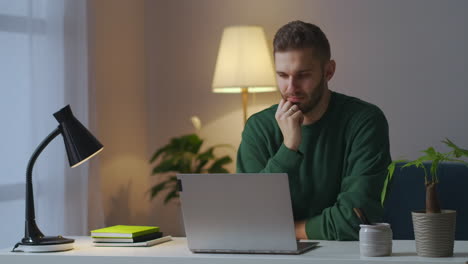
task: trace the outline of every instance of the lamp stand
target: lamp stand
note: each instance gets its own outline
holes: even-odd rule
[[[30,159],[28,164],[26,176],[26,208],[25,231],[25,237],[14,247],[21,246],[22,251],[36,252],[59,251],[69,250],[73,248],[73,244],[74,240],[62,237],[63,236],[44,236],[38,227],[35,220],[35,213],[33,192],[32,179],[32,172],[35,162],[40,154],[51,141],[61,133],[60,125],[42,141],[36,149]]]
[[[243,111],[243,115],[244,125],[246,124],[247,118],[247,113],[248,95],[248,88],[242,88],[242,97]]]

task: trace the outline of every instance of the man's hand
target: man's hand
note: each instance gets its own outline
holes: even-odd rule
[[[304,118],[303,113],[299,109],[297,105],[295,105],[288,101],[281,99],[275,116],[276,119],[284,138],[284,145],[288,148],[292,150],[297,151],[301,142],[302,137],[301,134],[301,126],[303,122]]]
[[[308,239],[306,232],[305,226],[306,222],[304,221],[295,221],[295,229],[296,237],[298,240],[303,239]]]

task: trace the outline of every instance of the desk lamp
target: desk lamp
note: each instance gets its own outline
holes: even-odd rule
[[[41,142],[32,155],[27,166],[26,179],[26,210],[25,233],[24,238],[15,247],[21,245],[23,251],[39,252],[46,251],[61,251],[73,249],[74,240],[58,236],[44,236],[36,224],[32,181],[32,171],[36,160],[40,154],[52,140],[60,134],[62,134],[69,162],[70,167],[76,167],[83,163],[95,155],[103,149],[103,145],[74,117],[69,105],[65,107],[53,114],[60,125],[54,130]]]
[[[276,85],[275,72],[273,66],[271,55],[268,48],[264,31],[262,27],[256,26],[231,26],[224,29],[222,36],[217,58],[212,88],[214,93],[242,93],[242,98],[244,123],[246,122],[247,116],[247,109],[248,93],[269,92],[277,91]]]

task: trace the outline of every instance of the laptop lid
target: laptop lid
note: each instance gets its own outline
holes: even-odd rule
[[[247,173],[243,174],[178,174],[182,212],[189,249],[196,252],[237,252],[260,253],[286,253],[297,250],[289,186],[287,174],[283,173],[270,173],[262,174]]]

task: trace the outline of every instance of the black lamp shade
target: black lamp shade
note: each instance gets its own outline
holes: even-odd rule
[[[73,167],[77,166],[99,152],[104,147],[74,116],[69,105],[65,107],[53,114],[56,119],[59,123],[59,128],[63,137],[66,150],[70,166]]]

